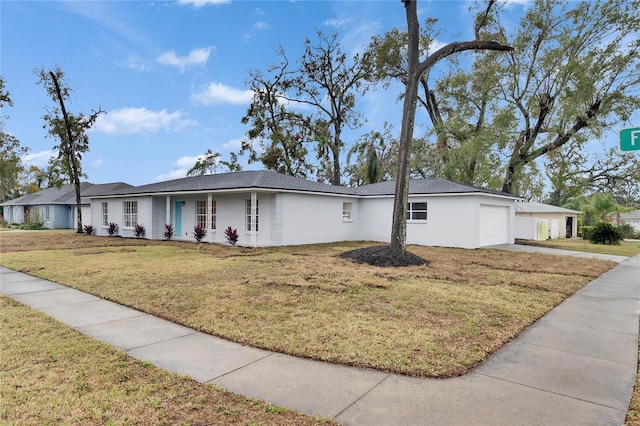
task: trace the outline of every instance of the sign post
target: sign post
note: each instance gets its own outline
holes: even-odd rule
[[[620,132],[620,149],[623,151],[631,151],[640,150],[640,127],[635,128],[622,129]]]

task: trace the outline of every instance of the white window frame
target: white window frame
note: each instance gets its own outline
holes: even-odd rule
[[[123,201],[123,228],[134,228],[138,222],[138,200],[132,201]]]
[[[342,214],[343,222],[353,222],[353,202],[343,202],[342,205]]]
[[[251,199],[245,199],[245,230],[248,234],[253,231],[258,232],[259,230],[259,201],[256,197],[255,204],[255,230],[252,226],[251,216],[252,218],[251,209]]]
[[[108,218],[108,202],[102,202],[101,205],[101,215],[102,221],[101,219],[102,226],[108,226],[109,223]]]
[[[421,202],[409,202],[407,208],[407,221],[412,222],[427,222],[428,216],[428,204],[425,200]],[[424,215],[424,217],[420,216]]]
[[[209,207],[208,200],[196,200],[196,205],[195,220],[196,226],[200,226],[204,229],[215,231],[216,229],[216,200],[212,199]],[[210,214],[210,223],[207,222],[207,218]]]

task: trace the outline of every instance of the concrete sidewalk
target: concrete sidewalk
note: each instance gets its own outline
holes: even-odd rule
[[[219,339],[67,287],[0,267],[0,291],[29,306],[53,317],[79,331],[118,348],[135,358],[147,361],[167,370],[192,377],[200,382],[223,386],[231,391],[311,414],[326,416],[350,425],[620,425],[624,422],[637,372],[640,287],[640,255],[620,262],[618,266],[599,277],[542,318],[471,373],[455,379],[421,379],[312,361],[244,346]]]

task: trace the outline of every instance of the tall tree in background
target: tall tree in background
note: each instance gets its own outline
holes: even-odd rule
[[[370,61],[362,60],[358,54],[349,59],[342,51],[335,33],[329,38],[318,32],[319,43],[314,45],[308,38],[304,44],[305,51],[297,65],[292,67],[282,48],[278,51],[283,61],[268,68],[269,77],[258,71],[251,71],[249,85],[256,95],[242,122],[251,126],[242,152],[250,151],[250,158],[260,159],[267,168],[296,176],[306,177],[307,172],[314,173],[320,181],[325,177],[334,185],[341,185],[342,171],[340,157],[345,145],[341,134],[345,127],[359,128],[364,120],[355,110],[356,97],[365,94],[369,87],[367,80],[370,76]],[[307,157],[309,151],[308,146],[313,146],[319,163],[316,171]],[[252,146],[256,139],[260,147]]]
[[[75,189],[77,217],[77,225],[76,232],[83,233],[82,221],[80,179],[83,175],[81,161],[83,154],[89,150],[89,139],[86,131],[92,126],[99,114],[103,112],[100,108],[87,116],[81,113],[77,115],[68,112],[66,105],[71,95],[71,89],[64,80],[64,73],[59,67],[49,71],[42,68],[35,71],[39,78],[38,84],[42,84],[56,105],[55,107],[47,110],[43,117],[45,123],[43,127],[47,129],[50,135],[59,141],[58,145],[53,148],[59,151],[58,157],[61,161],[62,167]]]
[[[489,1],[485,10],[476,17],[475,32],[476,40],[463,42],[453,42],[438,50],[421,61],[419,56],[420,52],[420,28],[417,16],[416,0],[403,0],[406,16],[408,30],[407,49],[407,72],[405,83],[402,123],[399,146],[398,166],[393,213],[393,218],[390,248],[392,255],[403,256],[406,252],[406,215],[408,203],[408,196],[410,172],[410,150],[413,139],[415,117],[419,85],[422,80],[428,77],[429,70],[438,62],[453,54],[468,50],[486,50],[511,51],[510,47],[495,41],[489,41],[481,39],[488,34],[482,34],[483,29],[488,25],[491,19],[492,7],[495,1]]]
[[[24,169],[21,158],[27,152],[27,148],[21,146],[18,140],[11,135],[4,132],[4,116],[0,116],[0,202],[2,202],[21,195],[19,182],[19,178]],[[0,109],[4,109],[5,106],[14,106],[9,92],[5,90],[5,83],[4,78],[0,75]]]
[[[580,146],[589,139],[602,137],[603,131],[629,119],[632,113],[640,108],[640,98],[636,95],[640,85],[640,14],[640,1],[584,1],[576,4],[557,0],[537,1],[523,19],[514,43],[515,53],[507,57],[505,65],[504,99],[517,117],[512,130],[515,137],[508,149],[509,157],[502,188],[506,192],[513,192],[514,178],[521,169],[541,157],[570,143]]]
[[[241,171],[242,169],[241,165],[239,164],[237,154],[233,153],[230,154],[230,160],[228,161],[221,160],[221,154],[217,152],[214,153],[210,148],[204,154],[200,156],[193,167],[187,172],[187,176],[203,175],[210,174],[215,174],[220,166],[226,167],[227,171],[232,172]]]
[[[621,127],[640,106],[640,99],[637,95],[640,87],[640,15],[640,0],[617,0],[570,2],[555,0],[537,0],[526,12],[512,37],[513,52],[508,55],[488,51],[477,54],[472,67],[452,62],[446,75],[430,86],[424,77],[421,81],[421,89],[418,104],[424,107],[431,120],[436,141],[432,144],[425,140],[424,153],[430,160],[431,173],[450,179],[521,195],[542,195],[542,186],[530,182],[539,182],[544,175],[537,170],[540,163],[554,151],[569,145],[573,155],[581,155],[586,142],[603,137],[603,131]],[[406,64],[401,55],[406,33],[396,30],[373,40],[370,48],[377,61],[378,77],[404,79]],[[433,24],[428,21],[420,40],[426,42],[432,40]],[[608,154],[604,151],[594,165],[601,164],[606,169]],[[633,182],[628,180],[619,182],[619,187],[633,186]],[[500,30],[492,22],[494,35]],[[559,156],[547,158],[547,164]]]

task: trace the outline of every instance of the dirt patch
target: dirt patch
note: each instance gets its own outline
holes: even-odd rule
[[[373,266],[388,267],[421,266],[428,266],[430,262],[427,260],[410,252],[406,252],[402,255],[394,255],[391,251],[389,246],[372,246],[348,251],[341,254],[340,257],[361,264],[368,264]]]

